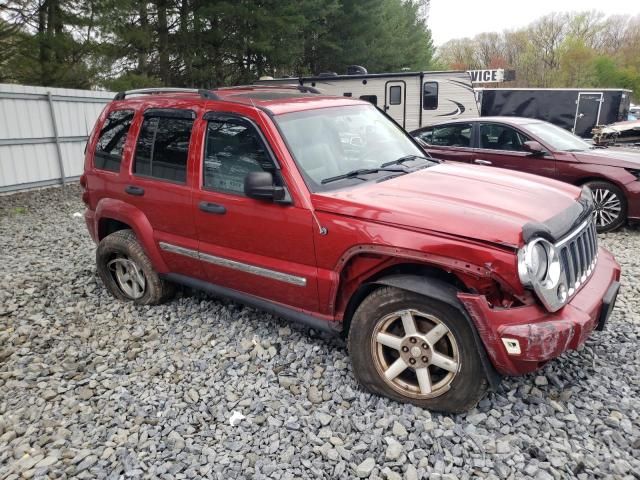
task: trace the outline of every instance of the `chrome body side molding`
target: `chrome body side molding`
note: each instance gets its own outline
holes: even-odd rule
[[[306,278],[241,262],[200,252],[168,243],[159,241],[159,245],[162,250],[172,253],[198,259],[208,263],[244,272],[287,283],[302,287],[306,286],[307,282]]]

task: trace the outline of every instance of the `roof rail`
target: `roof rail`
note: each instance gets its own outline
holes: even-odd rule
[[[200,89],[178,88],[160,87],[158,88],[149,88],[137,89],[119,92],[114,96],[114,100],[123,100],[126,96],[133,95],[149,95],[165,93],[196,93],[205,99],[216,100],[220,99],[216,93],[212,90]]]
[[[316,88],[302,85],[298,84],[275,84],[271,85],[259,84],[253,84],[248,86],[253,89],[293,89],[297,90],[302,93],[322,94],[322,92]],[[229,88],[234,88],[233,86]]]

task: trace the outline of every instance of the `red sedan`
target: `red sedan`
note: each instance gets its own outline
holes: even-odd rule
[[[443,122],[413,131],[412,135],[422,141],[428,152],[439,159],[493,166],[541,175],[576,185],[588,185],[593,192],[595,203],[595,220],[598,232],[612,231],[623,225],[628,220],[640,220],[640,153],[624,149],[595,147],[565,130],[550,123],[534,119],[514,117],[482,117],[482,118]]]

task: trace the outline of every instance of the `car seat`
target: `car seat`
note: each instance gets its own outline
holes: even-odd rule
[[[296,159],[300,166],[304,171],[315,183],[320,184],[323,179],[337,175],[341,173],[334,154],[330,145],[327,141],[326,130],[321,119],[315,119],[308,122],[292,123],[291,126],[296,131],[290,138]]]

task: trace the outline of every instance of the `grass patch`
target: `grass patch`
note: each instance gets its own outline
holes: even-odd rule
[[[27,213],[28,213],[26,207],[16,207],[11,210],[11,212],[15,215],[23,215]]]

